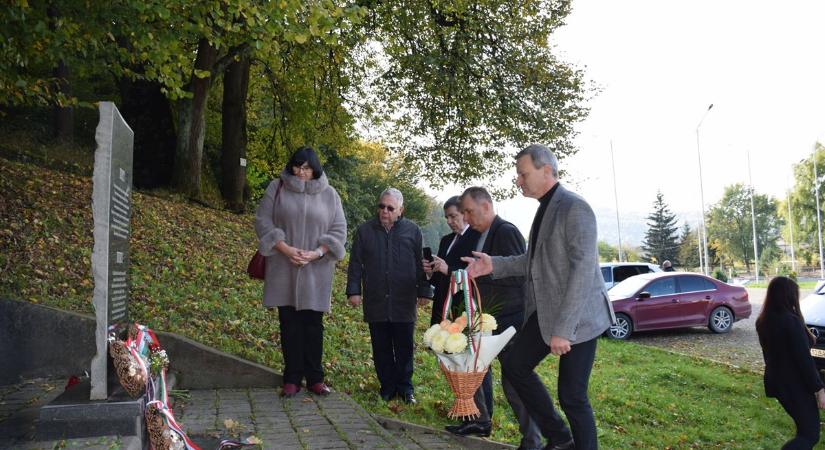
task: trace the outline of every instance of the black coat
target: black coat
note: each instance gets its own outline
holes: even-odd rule
[[[482,305],[493,305],[489,307],[497,318],[516,313],[523,313],[526,294],[526,279],[521,276],[493,279],[488,275],[476,279],[482,300]],[[482,252],[492,256],[512,256],[524,254],[526,250],[524,237],[515,225],[496,216],[490,228],[482,249]]]
[[[388,233],[378,219],[374,218],[360,225],[357,229],[353,239],[348,269],[346,295],[362,295],[364,319],[367,322],[415,322],[417,315],[417,297],[432,298],[432,289],[422,268],[422,247],[423,237],[420,228],[412,221],[402,218],[397,221]]]
[[[768,397],[787,397],[800,392],[812,395],[817,391],[825,386],[820,378],[814,361],[810,353],[812,343],[799,318],[788,312],[781,312],[769,315],[766,321],[760,323],[757,330],[765,364],[764,381],[765,392]]]
[[[455,237],[455,233],[451,233],[442,237],[438,249],[437,256],[445,260],[448,267],[448,275],[445,275],[440,272],[434,272],[430,279],[430,283],[435,289],[432,314],[431,317],[431,324],[439,323],[442,319],[442,311],[444,303],[449,287],[451,275],[453,271],[466,268],[467,264],[459,259],[462,257],[471,256],[471,252],[475,250],[480,235],[481,234],[469,227],[462,236],[461,235],[447,254],[447,250]]]

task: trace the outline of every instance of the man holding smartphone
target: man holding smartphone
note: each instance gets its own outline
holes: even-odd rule
[[[432,251],[428,247],[424,247],[424,258],[422,262],[423,269],[435,291],[430,325],[439,323],[443,320],[442,311],[445,298],[449,289],[450,274],[456,270],[465,268],[467,264],[461,261],[461,257],[471,256],[471,251],[475,249],[480,235],[477,231],[470,228],[465,222],[460,207],[460,196],[453,196],[445,202],[443,208],[445,218],[452,232],[442,237],[439,244],[437,255],[432,255]]]

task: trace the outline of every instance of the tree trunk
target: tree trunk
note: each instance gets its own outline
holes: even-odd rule
[[[244,211],[244,195],[246,183],[246,155],[247,137],[246,126],[247,122],[246,105],[250,68],[250,60],[247,56],[230,64],[224,74],[224,85],[222,109],[222,119],[221,188],[222,194],[230,210],[238,212]]]
[[[177,141],[173,174],[173,184],[177,190],[195,200],[201,201],[201,188],[200,190],[203,147],[205,132],[205,115],[209,90],[211,83],[211,76],[200,78],[193,72],[189,86],[189,90],[192,94],[191,98],[182,99],[179,103]],[[216,61],[217,51],[206,38],[202,38],[199,43],[194,69],[204,71],[211,71]]]
[[[133,181],[135,187],[149,189],[170,186],[175,156],[176,142],[175,125],[170,103],[161,90],[160,82],[122,78],[119,83],[119,89],[121,101],[120,110],[126,121],[134,132]]]
[[[61,142],[71,142],[73,139],[73,128],[74,124],[72,107],[57,104],[53,106],[53,117],[54,137]],[[60,59],[57,66],[53,69],[53,75],[56,80],[55,90],[59,93],[61,93],[67,98],[71,97],[71,86],[69,80],[70,73],[68,67],[63,59]],[[50,18],[49,25],[50,30],[55,31],[59,13],[54,3],[50,3],[47,9],[47,16]]]

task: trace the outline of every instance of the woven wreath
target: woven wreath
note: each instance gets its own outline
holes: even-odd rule
[[[147,381],[147,374],[141,363],[129,350],[126,343],[120,340],[114,339],[109,342],[109,352],[112,358],[118,379],[121,385],[124,389],[131,397],[136,398],[143,394]]]

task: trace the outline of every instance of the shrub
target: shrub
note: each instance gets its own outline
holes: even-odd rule
[[[723,271],[721,267],[714,269],[713,276],[714,278],[723,282],[727,282],[728,278],[724,271]]]

